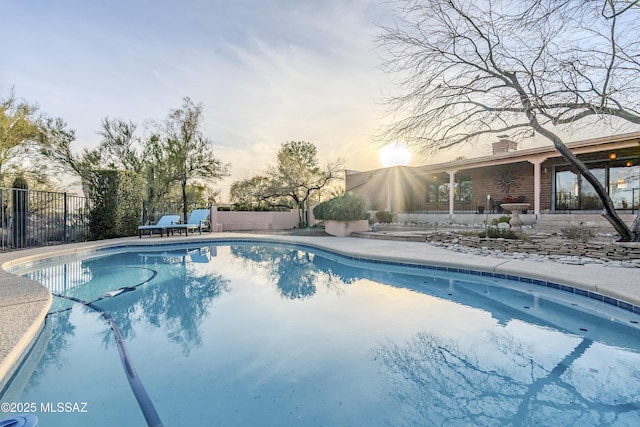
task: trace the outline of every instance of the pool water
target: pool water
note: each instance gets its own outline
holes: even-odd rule
[[[112,317],[122,333],[131,360],[164,426],[295,426],[560,425],[640,426],[640,315],[561,291],[503,279],[350,260],[327,252],[291,246],[245,244],[203,245],[196,247],[179,246],[113,253],[51,265],[35,265],[25,275],[46,284],[54,293],[89,302],[124,286],[132,290],[94,303]],[[56,297],[41,337],[0,401],[34,403],[41,426],[142,426],[146,421],[126,379],[112,331],[100,313],[79,303]],[[84,411],[51,411],[58,403],[85,404]]]

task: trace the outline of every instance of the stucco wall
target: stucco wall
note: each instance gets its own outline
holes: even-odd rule
[[[329,234],[335,236],[344,237],[349,235],[354,232],[364,232],[369,230],[368,224],[368,220],[341,221],[325,220],[325,231]]]
[[[215,231],[238,231],[261,230],[275,230],[292,229],[298,227],[299,223],[299,217],[298,210],[293,210],[282,212],[257,212],[235,211],[218,211],[213,208],[212,217],[212,226]],[[311,219],[311,224],[315,223],[312,213],[310,213]]]

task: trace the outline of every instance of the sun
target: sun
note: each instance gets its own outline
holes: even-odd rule
[[[411,153],[407,147],[401,144],[393,143],[385,146],[380,149],[379,156],[381,164],[385,167],[397,166],[402,165],[406,165],[410,162],[411,158]]]

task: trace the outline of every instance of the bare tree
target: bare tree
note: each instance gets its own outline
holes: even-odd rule
[[[406,425],[541,425],[553,420],[553,425],[592,425],[626,423],[637,417],[636,395],[621,391],[616,399],[610,399],[604,385],[598,392],[585,390],[584,383],[590,373],[580,370],[580,363],[591,356],[595,348],[603,344],[584,337],[575,341],[573,348],[564,348],[545,360],[540,358],[532,344],[504,330],[487,334],[486,339],[494,352],[482,353],[466,346],[463,341],[425,330],[401,345],[390,342],[379,345],[375,359],[385,365],[396,378],[396,386],[389,387],[390,393],[407,408],[399,413],[407,419]],[[638,369],[631,366],[633,378],[638,374]],[[609,379],[603,372],[601,380]],[[612,387],[617,387],[616,382],[612,380]]]
[[[632,230],[619,217],[604,186],[566,146],[559,134],[561,129],[572,129],[604,123],[609,125],[640,124],[640,45],[637,41],[637,30],[640,26],[640,8],[637,1],[613,0],[538,0],[534,2],[494,0],[398,0],[397,17],[393,25],[384,26],[378,42],[389,57],[384,64],[386,71],[398,75],[400,94],[389,98],[391,110],[397,118],[384,135],[405,141],[425,154],[476,140],[482,135],[508,133],[517,140],[538,134],[551,141],[556,149],[592,185],[604,205],[603,215],[613,226],[623,241],[640,240],[640,221],[636,219]]]

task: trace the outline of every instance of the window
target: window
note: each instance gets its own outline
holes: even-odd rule
[[[431,183],[427,185],[426,202],[430,203],[445,202],[449,202],[449,182],[445,183]],[[454,184],[454,200],[459,201],[470,202],[472,199],[472,182],[470,178],[463,178],[457,179]]]
[[[472,200],[472,182],[470,178],[466,178],[462,177],[462,178],[456,180],[454,190],[454,196],[456,201],[469,202]]]
[[[605,186],[614,204],[614,209],[630,209],[638,207],[640,196],[640,167],[627,160],[621,160],[608,164],[595,164],[590,167],[592,174]],[[602,203],[593,186],[581,175],[571,170],[569,166],[561,166],[556,169],[555,176],[555,210],[593,210],[602,209]]]
[[[575,172],[568,170],[557,171],[555,177],[556,188],[555,189],[555,210],[565,210],[578,209],[578,176]]]
[[[589,210],[602,209],[602,203],[593,186],[585,179],[581,175],[580,196],[580,209]],[[590,169],[591,172],[604,187],[606,180],[605,167],[601,167]]]
[[[616,209],[626,209],[637,208],[637,200],[640,196],[640,166],[623,166],[621,167],[612,167],[609,171],[609,182],[608,191]],[[633,199],[635,195],[636,200]]]
[[[449,184],[447,183],[437,184],[439,183],[428,184],[427,190],[427,194],[426,201],[430,203],[445,202],[449,200]]]

